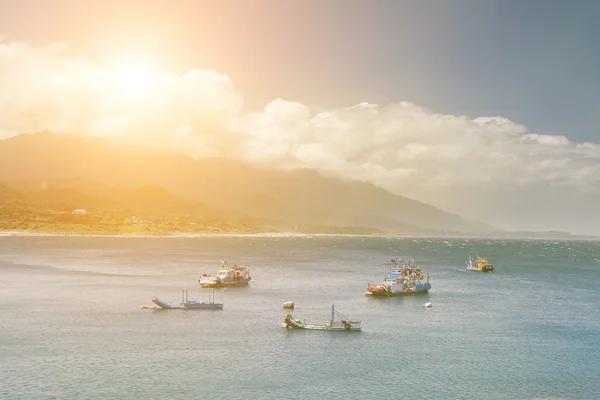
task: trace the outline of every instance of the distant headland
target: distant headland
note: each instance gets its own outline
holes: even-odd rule
[[[372,184],[324,176],[316,171],[304,169],[290,171],[267,169],[223,159],[194,159],[183,155],[149,151],[115,149],[97,141],[44,132],[36,134],[24,134],[0,141],[0,230],[11,234],[160,236],[204,234],[312,234],[423,237],[477,237],[567,239],[595,239],[591,236],[573,235],[566,232],[508,232],[479,221],[469,220],[427,204],[389,192]]]

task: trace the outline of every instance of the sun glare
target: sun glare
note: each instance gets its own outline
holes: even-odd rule
[[[156,71],[152,68],[139,62],[132,61],[120,63],[111,68],[113,84],[122,92],[122,94],[130,98],[140,98],[150,93],[155,85]]]

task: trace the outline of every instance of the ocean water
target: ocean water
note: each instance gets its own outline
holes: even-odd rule
[[[600,399],[600,242],[349,237],[329,236],[268,237],[247,236],[167,238],[50,237],[0,237],[0,399],[281,399],[285,398],[372,399]],[[222,259],[250,265],[253,279],[249,287],[215,290],[216,300],[225,302],[225,309],[196,311],[139,309],[154,296],[179,303],[183,287],[195,298],[208,299],[208,292],[196,284],[201,273],[216,273]],[[430,273],[432,289],[429,295],[403,298],[368,298],[364,294],[367,283],[381,282],[394,256],[411,256]],[[332,303],[346,316],[363,320],[363,332],[320,332],[284,330],[280,325],[287,311],[280,306],[290,300],[296,303],[295,316],[317,324],[328,320]],[[490,258],[496,269],[492,274],[468,272],[464,266],[467,253],[473,249]],[[433,302],[432,308],[423,308],[424,302]]]

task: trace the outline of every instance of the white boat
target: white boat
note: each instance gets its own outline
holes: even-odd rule
[[[162,300],[157,297],[152,297],[152,302],[164,309],[192,309],[196,310],[201,309],[223,309],[223,303],[218,303],[214,301],[214,291],[213,291],[209,291],[209,302],[204,302],[201,300],[190,300],[188,297],[188,293],[187,289],[182,289],[182,303],[177,304],[173,304],[166,302]],[[212,292],[212,301],[211,298],[211,292]]]
[[[362,328],[362,324],[360,320],[351,320],[345,317],[335,310],[334,305],[332,305],[331,320],[325,324],[307,324],[305,320],[297,319],[293,318],[292,314],[288,314],[281,326],[284,328],[297,329],[331,331],[360,331]],[[341,319],[335,320],[336,315]]]
[[[227,261],[222,261],[221,267],[216,276],[216,277],[209,274],[203,274],[198,281],[201,287],[206,288],[216,288],[234,286],[247,286],[251,279],[249,267],[242,265],[227,266]]]

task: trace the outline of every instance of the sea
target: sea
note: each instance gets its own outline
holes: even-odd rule
[[[0,399],[464,399],[600,399],[600,241],[460,239],[298,235],[158,237],[10,236],[0,236]],[[215,301],[224,302],[224,310],[151,310],[153,295],[167,301],[181,302],[182,289],[188,289],[190,298],[208,300],[209,291],[196,283],[202,273],[216,273],[222,261],[250,266],[252,281],[248,287],[214,290]],[[368,283],[380,283],[390,268],[391,257],[411,257],[430,274],[431,290],[427,295],[397,298],[372,298],[364,295]],[[344,315],[363,322],[362,332],[297,331],[280,327],[288,311],[281,307],[286,300],[295,302],[294,316],[315,324],[329,321],[332,305]],[[470,250],[489,258],[496,268],[493,273],[468,272],[464,264]]]

